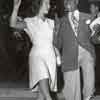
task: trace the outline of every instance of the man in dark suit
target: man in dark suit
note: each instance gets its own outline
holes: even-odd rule
[[[90,99],[94,92],[94,68],[95,54],[94,47],[91,43],[89,39],[90,39],[91,33],[89,27],[86,23],[86,22],[89,18],[89,15],[84,13],[79,12],[77,9],[78,0],[64,0],[64,7],[65,12],[64,16],[60,19],[60,25],[57,37],[57,47],[61,50],[62,62],[62,69],[64,77],[64,87],[62,91],[63,95],[65,99],[66,100],[81,100],[80,75],[80,68],[82,69],[83,77],[83,87],[82,91],[83,99],[86,100],[90,100]]]

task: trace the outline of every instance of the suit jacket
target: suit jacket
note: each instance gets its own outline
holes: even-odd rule
[[[55,44],[60,51],[61,51],[62,59],[62,71],[67,72],[65,71],[76,70],[78,67],[78,49],[79,45],[80,45],[89,51],[93,56],[94,58],[95,56],[94,48],[89,39],[91,34],[91,33],[88,26],[85,22],[88,17],[87,18],[86,14],[82,14],[84,13],[80,14],[79,27],[78,31],[78,35],[76,39],[75,33],[74,33],[68,18],[68,14],[64,15],[60,20],[60,26],[56,40],[57,40]]]

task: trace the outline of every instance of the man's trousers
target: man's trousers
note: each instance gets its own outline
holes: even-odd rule
[[[81,95],[83,95],[83,100],[86,100],[87,97],[93,95],[94,91],[95,84],[94,77],[94,59],[91,55],[89,51],[86,50],[80,46],[79,47],[79,51],[78,60],[79,68],[76,70],[72,71],[64,72],[64,87],[62,91],[63,96],[65,99],[66,100],[81,100]],[[81,91],[80,72],[80,67],[82,70],[82,77],[83,81],[82,85],[83,83],[82,94]]]

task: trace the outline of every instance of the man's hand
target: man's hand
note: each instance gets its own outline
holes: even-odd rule
[[[97,28],[100,28],[100,24],[97,24],[93,26],[93,30],[95,31],[99,29]]]

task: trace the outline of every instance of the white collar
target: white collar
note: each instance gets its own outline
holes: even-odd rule
[[[79,20],[79,13],[80,15],[79,10],[74,10],[76,11],[70,12],[68,13],[71,14],[73,13],[75,18],[76,18],[78,22]]]

